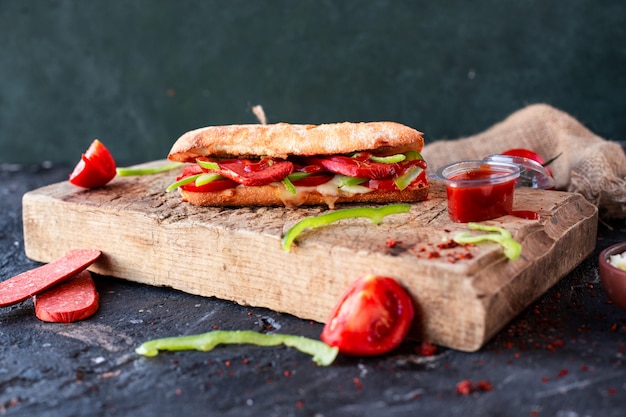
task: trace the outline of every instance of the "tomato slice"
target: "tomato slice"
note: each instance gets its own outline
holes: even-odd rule
[[[333,310],[321,334],[321,339],[329,345],[338,347],[341,353],[351,355],[369,356],[387,353],[398,346],[406,337],[414,317],[414,310],[411,298],[399,283],[394,278],[369,275],[356,280],[345,293]]]
[[[81,159],[77,164],[69,177],[70,183],[85,188],[95,188],[103,186],[113,179],[116,175],[116,164],[114,159],[110,152],[100,141],[96,139],[91,144],[85,153],[81,155]]]

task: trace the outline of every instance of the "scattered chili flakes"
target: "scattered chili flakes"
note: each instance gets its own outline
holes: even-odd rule
[[[447,241],[437,244],[437,247],[440,249],[452,249],[460,246],[458,243],[451,239]]]
[[[538,417],[539,415],[539,411],[537,410],[531,410],[530,415],[532,417]]]
[[[569,371],[566,369],[562,369],[562,371],[561,369],[557,375],[559,378],[562,377],[563,377],[569,374]]]
[[[472,259],[473,255],[470,251],[471,245],[461,245],[451,239],[435,244],[424,244],[414,247],[413,249],[417,257],[423,259],[432,259],[445,258],[446,261],[450,263],[455,263],[461,260],[468,259]]]
[[[489,381],[485,380],[480,380],[482,381],[478,381],[475,385],[476,389],[480,390],[481,391],[489,391],[493,390],[493,386]]]
[[[385,242],[386,247],[390,248],[394,248],[398,243],[399,242],[391,238],[387,238],[386,243]]]
[[[7,401],[4,404],[0,404],[0,414],[3,415],[7,412],[8,408],[14,407],[20,403],[20,398],[18,397],[13,397]]]
[[[295,406],[296,404],[296,408],[300,409],[304,408],[304,401],[302,400],[297,400]]]
[[[472,384],[472,381],[466,379],[461,381],[457,383],[456,388],[456,393],[460,395],[468,395],[474,392],[479,391],[485,392],[493,390],[493,385],[487,380],[482,380]]]
[[[415,348],[416,353],[417,353],[422,356],[433,356],[437,354],[437,346],[429,342],[422,342],[420,345]]]
[[[470,380],[463,380],[459,382],[458,382],[456,386],[456,393],[460,395],[468,395],[472,393],[473,389],[472,384]]]
[[[360,378],[356,377],[354,379],[353,377],[353,382],[357,390],[361,390],[363,387],[362,382],[361,384]]]

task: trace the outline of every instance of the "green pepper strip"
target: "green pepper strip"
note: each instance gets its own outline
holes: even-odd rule
[[[188,350],[209,351],[221,344],[251,344],[259,346],[277,346],[282,344],[313,356],[312,361],[321,366],[331,365],[338,353],[338,348],[330,346],[321,341],[300,336],[277,334],[264,334],[249,330],[239,331],[217,330],[211,332],[195,335],[155,339],[143,343],[134,351],[138,354],[150,357],[156,356],[160,350],[167,350],[171,351]]]
[[[405,155],[408,161],[419,160],[423,160],[423,159],[422,155],[419,152],[412,150],[405,152],[404,156]]]
[[[374,162],[390,164],[397,163],[404,161],[407,157],[403,154],[394,154],[396,155],[383,156],[385,157],[377,156],[371,156],[369,159]]]
[[[196,160],[196,163],[201,167],[208,170],[219,170],[220,168],[218,164],[214,162],[198,160]]]
[[[511,233],[507,230],[501,227],[495,226],[491,226],[471,222],[467,224],[470,229],[491,232],[496,232],[479,235],[473,235],[469,232],[461,232],[452,239],[459,244],[476,244],[488,240],[496,242],[503,246],[504,254],[507,258],[513,261],[518,259],[521,254],[521,245],[513,239]]]
[[[407,188],[422,172],[424,169],[418,166],[413,166],[405,173],[394,180],[395,185],[397,186],[399,190],[403,190]]]
[[[405,213],[409,211],[411,206],[407,204],[393,204],[378,208],[360,207],[338,210],[325,213],[318,216],[305,218],[295,224],[287,231],[282,240],[282,247],[284,251],[289,252],[293,243],[298,235],[306,229],[317,228],[343,219],[364,217],[371,219],[372,223],[379,224],[385,216],[393,214]]]
[[[340,175],[339,178],[338,183],[338,187],[350,187],[354,186],[359,185],[369,180],[367,179],[369,178],[363,178],[346,176]]]
[[[281,182],[290,193],[295,195],[297,193],[296,188],[289,178],[290,177],[285,177]]]
[[[119,167],[116,169],[117,175],[122,176],[131,176],[150,175],[168,171],[176,168],[183,165],[183,163],[175,162],[174,163],[166,164],[161,166],[149,168],[141,168]]]
[[[195,186],[199,187],[210,183],[216,180],[226,178],[218,174],[208,173],[202,173],[195,181]]]
[[[203,175],[204,174],[195,174],[197,175],[192,175],[175,182],[167,187],[166,191],[169,192],[174,190],[184,185],[189,184],[196,181],[199,177]]]
[[[312,173],[302,172],[294,172],[290,174],[286,177],[291,181],[296,181],[309,177],[311,174]]]

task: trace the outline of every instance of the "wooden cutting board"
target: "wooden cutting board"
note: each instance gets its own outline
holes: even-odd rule
[[[516,189],[514,210],[536,210],[542,219],[535,221],[508,216],[489,222],[507,228],[522,245],[522,256],[517,261],[507,261],[497,243],[445,249],[446,245],[456,233],[467,230],[466,225],[451,222],[448,217],[444,185],[433,180],[429,200],[413,204],[410,213],[388,216],[377,226],[367,219],[350,219],[305,232],[297,239],[297,246],[288,253],[281,248],[282,234],[302,218],[321,214],[326,208],[201,208],[182,202],[177,192],[164,192],[179,172],[172,171],[156,175],[139,177],[118,177],[105,187],[97,190],[82,190],[66,182],[58,183],[26,193],[23,197],[23,221],[26,256],[36,261],[49,262],[73,248],[98,248],[104,254],[90,269],[97,273],[155,286],[166,286],[194,294],[217,297],[246,305],[264,307],[323,323],[345,289],[360,275],[375,274],[394,277],[406,287],[413,297],[418,314],[411,333],[413,337],[463,351],[475,351],[519,313],[577,265],[593,251],[596,241],[597,209],[580,195],[562,192],[525,189]]]

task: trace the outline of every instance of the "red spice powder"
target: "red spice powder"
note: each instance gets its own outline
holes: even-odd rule
[[[416,353],[422,356],[432,356],[436,355],[437,351],[437,346],[429,342],[422,342],[420,345],[415,348]]]
[[[486,380],[481,380],[483,381],[478,381],[475,385],[476,389],[480,390],[481,391],[489,391],[493,390],[493,386],[490,382]]]
[[[460,395],[468,395],[472,393],[473,389],[472,384],[470,380],[463,380],[459,382],[458,382],[456,386],[456,393]]]
[[[437,247],[440,249],[452,249],[460,246],[458,243],[451,239],[446,242],[441,243],[437,244]]]
[[[388,238],[385,243],[386,247],[390,248],[394,248],[399,242],[391,238]]]

